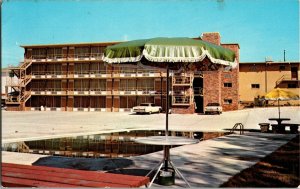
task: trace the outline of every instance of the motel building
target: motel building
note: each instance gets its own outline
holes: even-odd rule
[[[166,69],[147,65],[142,62],[135,64],[121,64],[113,65],[103,62],[103,57],[104,49],[109,45],[117,44],[119,42],[102,42],[98,43],[62,44],[36,45],[25,45],[21,46],[24,50],[24,61],[17,67],[10,67],[10,77],[18,77],[19,82],[16,84],[7,79],[6,90],[6,94],[17,94],[14,96],[9,95],[6,101],[7,110],[32,111],[38,111],[42,108],[47,111],[83,111],[130,112],[134,106],[138,105],[145,102],[151,102],[165,109],[166,99]],[[173,113],[188,113],[203,112],[204,105],[210,102],[217,102],[222,105],[224,111],[231,110],[237,110],[239,101],[238,96],[239,92],[238,79],[238,65],[235,69],[229,70],[212,69],[213,65],[207,58],[203,60],[204,68],[187,71],[180,69],[171,71],[170,82],[170,90],[171,92],[169,102]],[[215,44],[231,50],[235,52],[237,63],[239,60],[239,45],[234,43],[230,44],[222,44],[220,34],[218,33],[203,33],[201,37],[195,38]]]
[[[10,67],[5,89],[7,110],[16,111],[89,111],[112,112],[130,112],[134,106],[147,102],[153,103],[165,109],[166,101],[166,69],[149,65],[142,62],[135,64],[110,64],[103,62],[104,49],[119,42],[100,42],[98,43],[61,44],[29,45],[21,45],[24,50],[24,59],[18,67]],[[183,69],[172,70],[169,79],[171,92],[169,102],[173,113],[202,113],[206,104],[213,102],[217,102],[223,107],[223,111],[237,110],[254,101],[257,96],[261,96],[276,86],[284,88],[289,88],[299,93],[299,62],[273,62],[251,63],[239,63],[239,47],[238,43],[222,44],[220,33],[215,32],[211,33],[204,33],[197,39],[209,42],[231,50],[235,52],[238,65],[235,69],[227,70],[214,69],[212,64],[207,58],[203,60],[203,68],[196,67],[187,71]]]

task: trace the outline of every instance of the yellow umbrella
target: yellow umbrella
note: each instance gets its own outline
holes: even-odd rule
[[[287,90],[282,89],[278,88],[276,88],[272,90],[265,95],[264,99],[267,100],[276,100],[278,101],[278,105],[279,117],[280,119],[280,108],[279,101],[282,100],[284,101],[289,100],[295,100],[299,99],[299,95]]]

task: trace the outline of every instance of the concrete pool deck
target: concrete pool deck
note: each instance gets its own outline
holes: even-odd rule
[[[291,134],[278,134],[251,132],[246,132],[245,135],[241,135],[233,134],[209,140],[203,141],[197,144],[183,146],[171,149],[171,158],[174,163],[182,172],[193,187],[216,187],[225,182],[232,176],[253,165],[262,158],[271,153],[283,145],[297,135]],[[107,113],[103,112],[99,113],[87,112],[2,112],[2,143],[68,136],[91,134],[96,134],[106,132],[141,129],[146,130],[161,129],[165,128],[165,114],[141,115],[131,115],[128,113]],[[144,173],[148,171],[162,159],[162,152],[158,152],[140,156],[128,158],[122,158],[120,163],[101,159],[92,159],[80,158],[75,161],[71,158],[61,157],[56,157],[34,154],[22,154],[11,152],[2,152],[2,162],[12,163],[59,166],[66,166],[68,163],[81,168],[92,170],[103,170],[115,172],[121,172],[129,174],[137,170]],[[232,128],[235,123],[243,123],[246,129],[259,129],[258,123],[265,122],[269,122],[268,118],[278,116],[277,108],[261,108],[257,109],[250,109],[238,111],[225,112],[221,115],[188,115],[170,114],[169,129],[172,130],[214,132]],[[291,118],[291,123],[300,123],[300,107],[283,107],[281,110],[281,117],[286,117]],[[176,185],[167,187],[185,187],[184,183],[181,179],[176,179]],[[152,187],[162,187],[156,184]],[[116,169],[120,167],[124,169]]]
[[[69,136],[89,134],[95,134],[108,132],[140,129],[143,130],[165,130],[165,114],[139,115],[128,113],[94,112],[29,112],[14,112],[2,111],[2,143],[18,141],[31,140]],[[273,117],[278,117],[278,110],[276,106],[273,108],[260,108],[226,112],[220,115],[177,114],[169,114],[169,130],[187,131],[218,132],[223,132],[227,129],[231,129],[235,123],[242,123],[246,129],[260,129],[258,123],[267,122],[272,123],[267,119]],[[300,107],[281,107],[281,117],[286,117],[291,119],[290,123],[300,123]]]

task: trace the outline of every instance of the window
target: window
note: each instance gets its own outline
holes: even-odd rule
[[[289,83],[288,86],[288,88],[297,88],[297,84],[295,83]]]
[[[32,57],[35,59],[45,59],[46,57],[46,49],[44,48],[36,48],[32,50]]]
[[[285,70],[285,65],[280,65],[279,68],[279,70]]]
[[[232,99],[224,99],[224,104],[232,104]]]
[[[253,89],[258,88],[256,89],[260,88],[260,84],[251,84],[251,88]]]
[[[230,88],[231,86],[232,88],[232,83],[224,83],[224,87]]]

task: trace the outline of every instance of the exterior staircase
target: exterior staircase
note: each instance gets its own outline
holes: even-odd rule
[[[17,110],[22,110],[25,106],[26,101],[31,98],[31,93],[26,91],[26,85],[28,85],[31,81],[32,80],[31,75],[26,75],[26,69],[33,64],[31,60],[25,60],[19,67],[15,68],[11,68],[11,73],[13,73],[8,76],[12,78],[15,76],[19,77],[18,78],[18,82],[16,83],[12,80],[14,79],[9,79],[7,80],[12,82],[8,83],[7,82],[7,87],[11,87],[16,93],[15,95],[7,94],[8,95],[6,101],[7,106],[8,110],[16,111]]]

